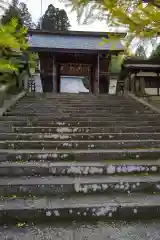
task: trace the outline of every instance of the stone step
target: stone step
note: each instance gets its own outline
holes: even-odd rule
[[[148,160],[141,161],[137,160],[133,160],[129,162],[127,161],[111,161],[106,163],[104,162],[67,162],[69,163],[63,162],[39,162],[2,162],[0,165],[0,177],[7,177],[30,176],[94,176],[113,175],[122,176],[129,175],[133,174],[146,176],[149,174],[160,174],[160,160],[154,161],[155,160],[146,161]]]
[[[88,119],[84,120],[74,121],[70,120],[66,121],[58,121],[52,120],[54,121],[35,120],[33,119],[32,121],[23,119],[18,121],[19,120],[11,120],[9,119],[4,121],[1,118],[0,125],[13,125],[17,127],[35,126],[36,127],[40,126],[43,127],[43,126],[48,127],[60,127],[58,126],[65,127],[83,127],[90,126],[88,127],[105,126],[111,126],[109,127],[116,126],[134,126],[143,125],[148,125],[159,126],[160,122],[158,120],[156,121],[151,120],[153,119],[146,121],[142,120],[132,121],[134,120],[127,121],[119,120],[117,123],[117,120],[110,121],[112,120],[106,121],[102,120],[101,122]]]
[[[70,99],[64,98],[66,99],[33,99],[29,100],[23,99],[18,103],[23,104],[38,104],[42,103],[47,104],[82,104],[82,105],[95,103],[96,104],[110,104],[116,105],[120,104],[121,107],[124,104],[128,105],[130,104],[141,105],[141,103],[134,101],[129,101],[125,99],[121,100],[115,99],[117,100],[105,99],[89,99],[85,98],[81,99]]]
[[[110,95],[105,93],[101,93],[98,95],[97,95],[90,93],[77,93],[79,94],[75,93],[44,93],[38,92],[38,93],[33,92],[29,92],[24,96],[27,97],[43,97],[47,98],[51,97],[52,98],[56,97],[60,97],[60,98],[65,96],[68,97],[78,97],[76,98],[86,96],[96,98],[104,98],[102,97],[109,98],[115,98],[115,97],[119,98],[123,98],[126,96],[122,95]]]
[[[85,106],[87,105],[92,106],[92,104],[94,104],[98,106],[118,106],[122,107],[127,106],[131,106],[144,107],[144,105],[136,101],[128,101],[124,100],[124,101],[119,100],[113,101],[114,100],[110,101],[106,100],[105,101],[101,100],[94,100],[84,99],[77,101],[73,100],[71,101],[67,99],[63,100],[58,99],[56,100],[52,100],[48,101],[42,100],[24,101],[22,100],[16,103],[16,106],[24,105],[28,106],[35,105],[39,105],[43,104],[45,106],[52,106],[56,105],[69,106],[67,105],[71,106],[75,105],[76,106]]]
[[[84,109],[86,108],[91,109],[94,107],[101,110],[102,109],[111,109],[115,110],[122,109],[120,110],[128,109],[128,110],[133,108],[139,110],[150,110],[150,108],[143,106],[145,105],[135,104],[129,104],[131,103],[121,104],[121,106],[118,102],[118,104],[108,103],[93,103],[95,102],[88,103],[88,102],[81,104],[83,103],[67,103],[69,102],[63,103],[58,103],[60,102],[54,103],[42,103],[44,102],[31,103],[29,104],[20,102],[18,103],[11,108],[14,109],[21,110],[22,108],[27,109],[34,109],[38,108],[38,109],[43,107],[44,108],[55,109],[60,107],[60,108],[64,109],[68,108],[69,110],[78,108],[83,110]]]
[[[28,107],[34,107],[34,106],[38,107],[42,105],[42,103],[44,107],[55,107],[59,106],[66,107],[82,107],[82,108],[87,106],[92,107],[93,107],[93,104],[98,107],[102,108],[106,107],[111,108],[123,108],[128,107],[128,108],[133,106],[146,109],[150,109],[146,106],[145,106],[138,102],[129,102],[127,101],[122,104],[119,104],[122,102],[118,101],[114,102],[113,101],[107,102],[109,101],[104,102],[100,101],[96,102],[90,101],[85,101],[73,102],[67,101],[67,100],[63,102],[57,101],[53,101],[49,102],[41,101],[23,102],[22,100],[18,102],[13,106],[18,108],[23,106]]]
[[[144,108],[146,107],[142,104],[136,101],[135,102],[125,101],[117,101],[119,100],[114,101],[92,100],[84,99],[77,101],[71,101],[67,99],[63,100],[55,100],[47,101],[43,100],[39,101],[22,101],[17,102],[15,106],[20,106],[24,105],[28,106],[35,105],[39,106],[42,104],[45,106],[59,106],[57,105],[66,106],[74,106],[72,105],[79,106],[84,106],[89,105],[87,106],[92,106],[92,104],[94,104],[101,107],[102,106],[124,107],[127,106],[144,107]]]
[[[102,99],[125,99],[125,98],[124,94],[123,96],[114,95],[102,94],[97,95],[88,93],[87,94],[85,93],[78,93],[80,94],[74,93],[58,93],[60,94],[54,93],[26,93],[28,94],[24,96],[24,99],[28,99],[37,98],[37,99],[42,98],[47,99],[60,98],[60,99],[64,98],[64,97],[68,99],[71,98],[75,99],[75,98],[79,99],[77,98],[83,98],[87,97],[85,98]]]
[[[129,105],[142,106],[144,105],[139,102],[131,99],[128,100],[124,99],[122,100],[118,99],[114,100],[104,99],[81,99],[77,100],[71,99],[52,99],[41,99],[25,100],[23,97],[21,100],[16,103],[16,105],[26,104],[38,104],[36,105],[43,103],[47,105],[49,105],[47,104],[53,105],[53,103],[59,104],[60,103],[64,104],[65,105],[70,104],[89,105],[94,102],[95,103],[99,104],[98,105],[102,104],[109,105],[117,105],[117,107],[119,103],[123,103],[125,105]],[[120,107],[123,107],[123,105],[120,105]]]
[[[90,113],[94,112],[98,114],[103,113],[131,113],[142,114],[146,114],[146,113],[150,114],[154,113],[150,110],[142,109],[137,110],[129,109],[126,108],[121,110],[122,109],[104,108],[102,109],[94,107],[92,108],[88,108],[86,107],[83,109],[76,107],[78,108],[70,108],[66,107],[66,108],[59,107],[53,108],[49,108],[47,107],[45,108],[41,106],[42,107],[37,108],[37,107],[29,109],[30,108],[14,109],[16,108],[7,111],[7,113],[14,112],[18,113],[17,112],[21,113],[23,111],[26,113],[37,113],[41,114],[41,112],[47,113],[51,112],[55,112],[74,113]]]
[[[87,111],[87,110],[82,112],[78,111],[77,112],[63,111],[61,109],[57,109],[57,111],[53,111],[45,110],[42,109],[41,111],[23,111],[25,112],[19,111],[9,111],[4,113],[5,116],[24,116],[28,115],[29,116],[45,116],[45,115],[53,117],[59,117],[57,116],[64,117],[62,116],[79,117],[83,116],[90,117],[99,117],[110,116],[114,117],[123,116],[134,116],[135,114],[139,116],[148,116],[148,114],[152,115],[152,112],[144,112],[146,111],[140,112],[137,113],[137,112],[133,110],[131,111],[119,111],[115,112],[103,111]]]
[[[30,96],[26,97],[24,96],[22,100],[25,101],[52,101],[57,100],[62,101],[66,100],[71,101],[81,101],[85,100],[92,101],[127,101],[127,99],[134,101],[130,98],[123,97],[121,98],[117,96],[112,97],[108,96],[110,97],[104,96],[105,97],[93,96],[86,96],[88,95],[84,96],[84,95],[82,96],[58,96],[60,97],[56,96],[48,97],[49,96],[37,97],[38,96],[34,97]]]
[[[46,108],[55,109],[60,107],[63,109],[69,108],[70,109],[74,109],[78,108],[83,109],[87,108],[89,109],[93,109],[93,106],[98,109],[112,109],[112,108],[116,110],[116,109],[120,108],[121,109],[133,109],[131,108],[138,109],[149,109],[147,110],[151,109],[140,105],[130,104],[121,104],[120,106],[119,102],[116,106],[116,104],[108,103],[100,103],[102,104],[94,103],[87,103],[83,104],[79,103],[75,104],[77,103],[52,103],[44,104],[43,102],[37,103],[32,103],[28,104],[22,103],[21,102],[18,104],[13,106],[12,108],[15,109],[22,109],[23,107],[26,109],[28,109],[43,108],[41,107]]]
[[[138,126],[126,126],[100,127],[88,127],[90,126],[84,127],[61,127],[63,126],[55,127],[37,127],[33,126],[23,127],[13,127],[13,132],[20,133],[62,133],[60,134],[67,133],[109,133],[122,133],[141,132],[145,133],[146,132],[152,132],[152,133],[156,132],[160,132],[160,126],[150,126],[140,125]]]
[[[75,117],[79,118],[80,117],[85,117],[89,118],[96,117],[102,118],[103,117],[109,117],[109,116],[113,118],[121,117],[125,118],[128,117],[132,118],[131,117],[136,115],[136,112],[128,113],[121,113],[123,112],[117,113],[111,113],[107,112],[103,113],[102,112],[97,114],[96,112],[90,113],[85,112],[79,113],[81,112],[76,113],[72,113],[68,112],[65,113],[61,111],[57,112],[43,112],[43,111],[38,113],[34,112],[27,113],[23,112],[20,113],[16,112],[11,112],[13,111],[4,113],[5,116],[25,116],[38,117],[45,116],[53,118],[62,118],[71,117],[69,118]],[[142,117],[148,117],[148,114],[146,113],[139,113],[141,114],[137,114],[137,116]],[[152,115],[151,113],[150,115]]]
[[[151,109],[143,105],[135,103],[134,104],[126,102],[127,103],[122,103],[116,102],[118,103],[108,102],[89,102],[87,101],[83,103],[81,102],[77,103],[71,102],[73,103],[67,101],[65,102],[56,102],[46,103],[42,101],[43,102],[36,102],[26,103],[20,102],[13,106],[13,108],[18,108],[18,109],[23,107],[24,106],[26,108],[33,108],[37,107],[38,108],[43,106],[45,108],[55,108],[60,107],[64,108],[68,107],[70,108],[74,108],[79,107],[77,108],[82,108],[82,109],[86,107],[91,108],[94,106],[101,109],[106,108],[113,108],[118,109],[118,107],[121,109],[129,108],[128,109],[135,107],[133,108],[137,109],[135,108],[144,109]]]
[[[76,116],[74,117],[83,116],[91,116],[95,117],[97,116],[101,117],[106,116],[106,117],[110,115],[113,116],[117,115],[124,116],[122,115],[128,116],[136,114],[142,115],[145,114],[152,114],[152,112],[148,112],[144,111],[139,113],[136,113],[136,111],[121,112],[121,111],[114,112],[102,111],[99,112],[95,110],[90,111],[88,110],[82,112],[78,111],[78,110],[74,112],[58,110],[54,111],[42,110],[40,111],[27,111],[23,112],[21,111],[20,110],[19,115],[39,116],[37,115],[49,115],[54,117],[55,116]],[[18,112],[17,112],[10,111],[5,113],[6,117],[8,115],[18,115]]]
[[[0,196],[6,197],[10,197],[14,194],[17,197],[24,196],[28,197],[31,196],[35,197],[40,196],[52,196],[65,195],[69,196],[77,194],[96,194],[100,193],[109,194],[117,194],[140,193],[160,193],[160,181],[159,176],[154,175],[142,176],[136,176],[101,176],[93,177],[89,176],[85,177],[70,177],[64,176],[56,177],[52,176],[38,177],[25,177],[9,178],[3,179],[5,178],[0,178]]]
[[[94,100],[113,101],[119,100],[121,101],[125,101],[130,98],[128,98],[124,96],[120,97],[121,96],[111,95],[113,96],[109,95],[103,96],[98,95],[100,96],[92,95],[83,95],[85,94],[78,95],[74,94],[76,95],[58,95],[60,96],[56,95],[48,96],[47,95],[35,96],[25,96],[24,95],[23,100],[33,101],[34,100],[46,100],[44,101],[58,100],[58,99],[62,100],[66,99],[71,100],[84,100],[82,99]]]
[[[160,214],[160,196],[158,195],[136,194],[128,194],[130,195],[108,196],[80,196],[65,197],[61,198],[59,197],[45,198],[47,197],[39,198],[31,198],[25,199],[21,198],[13,199],[10,198],[0,201],[0,216],[1,214],[0,223],[1,225],[5,223],[7,224],[12,223],[26,222],[30,222],[34,223],[55,220],[56,222],[60,220],[83,220],[91,219],[100,220],[104,219],[109,220],[109,219],[116,220],[131,220],[142,219],[146,220],[148,219],[159,218]]]
[[[33,116],[13,116],[4,116],[0,117],[0,122],[3,121],[23,121],[27,120],[32,121],[54,121],[63,121],[61,122],[70,121],[78,121],[76,122],[83,121],[115,121],[116,119],[117,123],[119,121],[159,121],[160,117],[159,114],[141,115],[136,114],[132,116],[131,115],[123,116],[118,115],[118,116],[111,114],[107,116],[102,115],[104,116],[101,117],[97,116],[92,117],[84,116],[76,117],[71,116],[73,117],[67,116],[69,117],[64,116],[51,116],[47,115]]]
[[[115,112],[124,111],[129,111],[134,110],[138,112],[139,111],[149,111],[154,112],[150,109],[149,109],[142,107],[137,107],[129,105],[122,108],[119,106],[107,106],[109,105],[103,106],[96,106],[93,102],[92,106],[79,106],[81,105],[73,106],[68,106],[70,105],[63,106],[60,104],[61,105],[44,106],[43,103],[38,106],[32,106],[30,107],[23,105],[20,107],[14,107],[10,109],[15,111],[28,110],[33,110],[37,109],[38,111],[45,110],[54,111],[58,109],[60,109],[64,111],[66,110],[71,111],[76,111],[77,109],[83,111],[88,110],[92,111],[90,110],[102,111],[107,111],[111,112],[111,111]]]
[[[137,113],[133,111],[131,112],[111,112],[102,111],[98,113],[99,112],[93,111],[86,111],[81,112],[79,111],[75,112],[63,111],[57,110],[59,111],[50,111],[52,112],[46,111],[42,111],[38,112],[32,111],[25,112],[25,114],[23,112],[19,113],[20,116],[24,116],[26,114],[26,115],[31,116],[46,116],[44,115],[55,117],[90,117],[112,117],[112,120],[114,117],[118,117],[122,116],[127,117],[136,115],[141,116],[146,115],[146,118],[148,115],[152,115],[151,111],[147,116],[146,113],[147,112],[143,112]],[[7,116],[14,116],[12,115],[18,116],[18,113],[16,113],[11,111],[4,114]]]
[[[37,224],[17,223],[16,227],[11,228],[5,225],[1,227],[1,236],[2,236],[1,240],[11,240],[14,235],[14,239],[23,240],[29,240],[27,239],[36,240],[40,240],[44,239],[55,240],[63,239],[72,240],[79,239],[77,240],[85,239],[90,240],[94,240],[98,239],[102,240],[106,239],[123,240],[127,238],[131,240],[138,240],[136,239],[145,240],[160,240],[156,237],[160,235],[160,231],[159,227],[160,221],[159,219],[155,219],[147,221],[132,221],[127,221],[127,223],[123,221],[99,221],[95,223],[95,221],[91,221],[90,223],[86,222],[84,218],[82,221],[77,221],[67,222],[67,224],[62,221],[56,223],[55,221],[46,223],[46,218],[44,223]]]
[[[101,122],[97,121],[88,120],[83,121],[81,120],[77,122],[78,121],[45,121],[41,120],[39,121],[35,120],[31,121],[27,120],[18,121],[12,120],[14,121],[7,120],[9,121],[0,121],[0,125],[2,124],[6,125],[7,124],[12,125],[18,127],[24,127],[28,126],[43,127],[43,126],[48,127],[87,127],[85,126],[92,127],[107,126],[111,127],[120,126],[138,126],[143,124],[143,126],[151,125],[154,126],[159,126],[160,124],[160,122],[158,121],[151,121],[153,120],[147,121],[142,121],[144,120],[136,121],[121,121],[123,120],[116,122],[118,121],[104,121],[102,120]]]
[[[79,103],[83,104],[87,102],[89,103],[93,102],[98,103],[114,103],[112,104],[124,103],[139,104],[140,106],[140,103],[131,99],[128,99],[130,100],[124,98],[122,99],[114,99],[100,98],[102,99],[94,98],[82,98],[78,99],[74,98],[42,98],[35,98],[27,99],[23,98],[22,100],[21,98],[21,102],[26,103],[37,103],[41,102],[48,103],[59,103],[57,102],[64,103]]]
[[[44,106],[50,106],[59,105],[66,106],[70,105],[70,106],[74,105],[79,106],[85,106],[87,105],[92,106],[93,103],[101,107],[102,106],[118,106],[122,107],[127,106],[138,106],[145,107],[142,104],[136,101],[118,101],[120,100],[112,101],[104,101],[100,100],[100,101],[84,100],[83,99],[79,101],[71,101],[67,100],[67,99],[63,101],[59,100],[55,100],[47,101],[43,100],[31,101],[23,101],[23,99],[20,100],[20,101],[15,104],[15,106],[25,105],[28,106],[34,105],[41,106],[39,105],[44,104]]]
[[[126,105],[122,107],[118,106],[120,105],[115,106],[109,105],[97,105],[92,103],[91,105],[81,105],[79,104],[75,105],[71,104],[73,105],[66,104],[66,105],[61,104],[57,104],[45,105],[42,103],[38,105],[31,105],[33,104],[28,105],[24,105],[24,104],[16,106],[14,106],[10,109],[13,109],[17,111],[26,110],[32,110],[37,109],[39,110],[44,109],[48,109],[52,111],[53,111],[60,108],[60,109],[64,110],[68,109],[69,111],[73,110],[77,110],[78,109],[82,111],[83,111],[87,109],[91,110],[95,109],[97,110],[114,111],[121,110],[119,111],[129,110],[133,109],[133,108],[138,111],[150,110],[151,112],[151,109],[146,108],[142,106],[138,106]]]
[[[24,97],[20,100],[23,102],[42,102],[40,101],[46,102],[63,101],[68,100],[68,102],[73,101],[79,101],[83,103],[84,103],[84,100],[89,101],[110,102],[125,102],[138,103],[137,101],[129,97],[130,98],[122,97],[124,98],[120,98],[116,96],[114,97],[116,98],[109,98],[105,97],[103,98],[99,98],[97,95],[95,98],[87,97],[86,98],[84,97],[79,98],[79,99],[75,97],[73,98],[65,97],[67,98],[50,98],[44,97],[40,98],[36,97]]]
[[[27,161],[54,161],[52,162],[61,161],[84,161],[91,162],[104,161],[106,162],[112,160],[127,160],[129,161],[137,159],[142,160],[149,160],[151,159],[158,160],[160,155],[160,149],[158,148],[146,149],[147,148],[142,148],[140,149],[99,149],[101,150],[96,149],[88,150],[90,149],[74,150],[76,149],[68,150],[70,149],[60,150],[41,150],[43,151],[32,149],[15,150],[7,149],[0,149],[0,160],[1,162],[8,161],[13,161],[11,162],[20,161],[24,162]]]
[[[110,132],[112,133],[75,133],[61,134],[41,133],[18,133],[20,134],[14,133],[0,133],[0,141],[22,140],[32,140],[53,141],[51,142],[58,141],[69,141],[67,142],[74,141],[78,141],[82,140],[84,141],[111,140],[160,140],[160,133],[154,132],[155,133],[149,132],[151,133],[146,132],[142,133],[137,132],[125,133],[114,133]]]
[[[107,140],[87,141],[82,140],[80,141],[45,141],[41,140],[37,141],[33,140],[24,140],[0,141],[0,149],[37,149],[41,150],[46,149],[50,150],[67,149],[95,149],[129,149],[134,149],[139,148],[137,149],[146,148],[160,148],[160,140],[141,140],[135,139],[137,140]]]

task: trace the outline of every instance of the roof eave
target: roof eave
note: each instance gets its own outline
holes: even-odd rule
[[[126,33],[122,32],[93,32],[87,31],[89,32],[85,31],[50,31],[35,29],[30,29],[29,28],[28,33],[32,35],[32,34],[45,35],[55,35],[72,36],[92,36],[93,38],[93,36],[97,37],[95,36],[103,37],[107,37],[107,35],[112,34],[110,35],[121,37],[119,38],[124,38],[126,35]]]
[[[96,50],[98,49],[94,50],[96,49],[72,49],[52,48],[36,47],[30,47],[29,50],[35,52],[56,52],[63,53],[61,52],[66,53],[64,52],[69,53],[101,53],[106,54],[104,53],[112,52],[112,54],[116,54],[125,51],[122,49],[118,49],[112,50],[102,49]]]

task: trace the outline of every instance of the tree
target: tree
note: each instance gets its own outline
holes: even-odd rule
[[[29,12],[27,5],[25,3],[21,2],[19,5],[20,14],[20,18],[24,26],[28,28],[31,28],[33,24],[32,21],[32,17],[30,13]]]
[[[12,0],[12,1],[8,8],[5,12],[1,19],[1,23],[3,24],[7,24],[14,18],[18,20],[18,27],[24,26],[28,28],[32,27],[32,18],[30,13],[29,12],[26,4],[21,2],[20,4],[19,1],[20,0]]]
[[[20,19],[20,12],[17,6],[18,6],[19,3],[18,0],[12,0],[11,4],[9,6],[5,11],[4,14],[1,19],[1,22],[4,26],[4,24],[8,24],[13,18],[17,19],[18,22],[21,26],[22,24],[22,23]]]
[[[17,31],[17,26],[18,22],[16,19],[12,19],[10,23],[5,25],[0,24],[0,71],[3,75],[3,73],[18,72],[18,68],[20,67],[20,62],[17,58],[18,55],[21,56],[24,50],[25,51],[28,47],[27,41],[26,39],[27,29],[26,29],[23,27],[20,28],[18,32]],[[16,54],[16,58],[15,56]]]
[[[158,45],[155,50],[152,51],[150,58],[160,58],[160,45]]]
[[[160,8],[156,6],[159,2],[159,0],[146,1],[140,0],[96,0],[92,1],[86,0],[62,0],[65,2],[69,3],[70,6],[72,6],[72,10],[76,10],[79,23],[84,16],[86,22],[91,19],[95,20],[105,20],[108,26],[123,26],[128,29],[129,37],[128,42],[131,42],[135,36],[141,38],[149,38],[157,36],[160,34],[160,30],[159,26],[160,22]]]
[[[42,18],[42,21],[41,18],[38,24],[37,28],[40,28],[40,24],[42,24],[41,26],[43,30],[53,31],[58,30],[68,30],[70,26],[70,23],[67,15],[65,11],[66,10],[61,10],[57,8],[55,8],[51,3],[48,7],[48,8]]]
[[[135,56],[141,59],[146,59],[147,57],[146,58],[146,53],[144,47],[140,45],[140,47],[139,45],[135,53]]]

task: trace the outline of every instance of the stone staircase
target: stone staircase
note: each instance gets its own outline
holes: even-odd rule
[[[123,96],[111,96],[101,95],[97,96],[86,94],[62,94],[58,95],[31,93],[24,97],[0,119],[0,197],[0,223],[39,221],[69,219],[73,220],[92,219],[148,219],[160,217],[160,180],[159,176],[160,168],[160,115],[153,112],[134,100]]]

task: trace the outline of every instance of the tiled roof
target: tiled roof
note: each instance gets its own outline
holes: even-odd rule
[[[85,50],[100,51],[106,51],[110,50],[121,51],[125,50],[122,44],[118,39],[110,41],[111,42],[108,41],[102,45],[99,44],[103,41],[101,36],[96,36],[90,35],[92,36],[76,35],[67,35],[59,34],[61,35],[53,34],[48,34],[32,33],[30,37],[30,44],[31,48],[52,49],[58,49],[56,50],[63,49]]]

